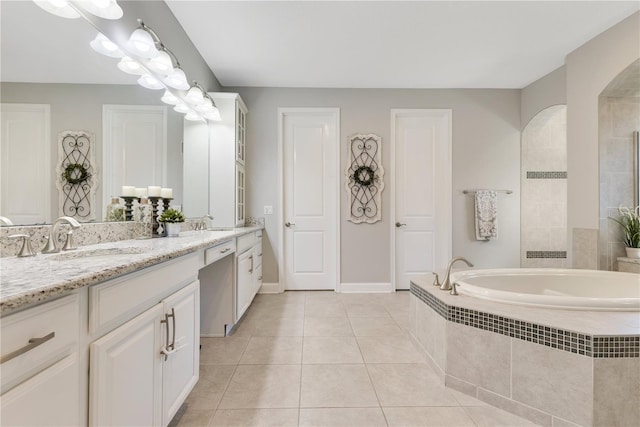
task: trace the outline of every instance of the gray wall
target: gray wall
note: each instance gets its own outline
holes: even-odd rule
[[[597,268],[597,230],[599,226],[599,167],[598,116],[598,97],[609,83],[630,64],[640,57],[640,12],[638,12],[597,36],[568,55],[566,61],[567,91],[567,122],[568,144],[567,148],[568,198],[567,224],[569,234],[573,236],[573,241],[581,241],[580,247],[570,245],[573,267]],[[588,241],[584,240],[583,234],[590,236]]]
[[[247,142],[247,203],[249,216],[266,217],[263,266],[264,282],[278,282],[277,261],[279,204],[277,182],[277,108],[282,107],[340,107],[341,171],[346,168],[347,136],[356,133],[376,133],[383,139],[383,166],[389,171],[390,110],[394,108],[445,108],[453,110],[453,254],[467,257],[479,267],[518,267],[520,243],[519,231],[520,115],[520,90],[452,90],[334,89],[242,88],[224,88],[229,91],[239,92],[249,108]],[[382,195],[382,221],[375,224],[352,224],[346,220],[346,192],[341,189],[341,262],[343,283],[390,282],[390,188],[388,184]],[[501,195],[499,199],[499,239],[489,242],[479,242],[474,240],[473,213],[473,198],[462,194],[462,190],[471,188],[513,189],[513,195]],[[275,214],[264,216],[263,205],[273,205]]]
[[[557,105],[566,104],[566,67],[562,66],[534,82],[522,89],[521,94],[521,125],[523,130],[535,115],[550,106]]]

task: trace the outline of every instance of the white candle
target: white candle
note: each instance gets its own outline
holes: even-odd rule
[[[135,197],[136,195],[136,190],[134,186],[122,186],[121,192],[121,196],[126,197]]]
[[[161,197],[164,198],[172,198],[172,188],[161,188]]]
[[[157,186],[148,186],[148,197],[161,197],[161,187]]]
[[[141,198],[146,198],[147,196],[147,189],[145,188],[136,188],[135,191],[136,197]]]

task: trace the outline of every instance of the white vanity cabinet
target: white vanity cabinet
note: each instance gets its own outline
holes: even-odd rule
[[[200,313],[199,282],[195,277],[204,255],[200,254],[183,257],[171,262],[94,286],[90,291],[90,322],[98,332],[103,329],[101,324],[110,325],[122,323],[110,332],[90,344],[89,404],[89,425],[133,425],[166,426],[184,401],[198,380],[199,358],[199,331]],[[144,307],[143,313],[139,314],[140,307]],[[120,304],[113,303],[120,300]]]
[[[237,248],[236,299],[236,322],[241,318],[253,300],[262,283],[262,267],[261,263],[262,253],[262,231],[260,230],[239,237],[237,241]]]
[[[246,135],[246,117],[248,110],[238,93],[208,93],[214,100],[220,112],[221,121],[215,122],[210,122],[209,147],[209,211],[213,216],[212,227],[227,227],[244,226],[246,213],[245,202]],[[185,139],[185,147],[188,145]]]
[[[1,336],[2,364],[2,393],[0,397],[0,425],[7,426],[19,425],[24,426],[40,425],[57,426],[82,425],[81,417],[80,368],[78,357],[79,323],[80,323],[78,295],[75,294],[2,318]]]

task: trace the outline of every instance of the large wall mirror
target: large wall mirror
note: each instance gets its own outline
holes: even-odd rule
[[[140,187],[154,185],[173,188],[173,206],[183,206],[183,115],[175,112],[160,101],[161,92],[142,88],[136,84],[136,77],[121,72],[113,59],[97,54],[88,45],[98,32],[84,19],[65,19],[49,14],[30,1],[1,1],[0,6],[1,41],[0,100],[4,107],[37,106],[43,117],[43,129],[24,129],[22,138],[8,138],[12,125],[2,124],[2,192],[16,195],[11,203],[27,204],[29,209],[41,209],[42,214],[14,219],[11,214],[16,208],[7,204],[5,196],[0,207],[0,215],[8,217],[17,224],[49,223],[60,215],[56,172],[59,133],[68,130],[87,131],[95,135],[95,159],[98,183],[95,200],[95,221],[104,221],[105,208],[112,196],[119,196],[121,185]],[[200,216],[205,212],[184,210],[188,217]]]

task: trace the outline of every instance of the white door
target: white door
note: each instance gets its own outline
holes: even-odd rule
[[[200,302],[199,289],[200,285],[198,281],[194,282],[172,295],[164,301],[164,310],[166,314],[172,314],[168,324],[163,324],[163,328],[169,328],[172,347],[163,365],[163,425],[168,425],[199,379],[199,326],[200,318],[199,314]]]
[[[56,190],[52,185],[51,165],[50,120],[50,106],[37,104],[5,104],[0,105],[0,134],[1,147],[0,152],[1,188],[0,215],[7,217],[15,224],[51,223],[51,194]]]
[[[394,170],[395,217],[392,225],[395,242],[395,289],[409,289],[411,277],[427,274],[434,270],[444,268],[451,255],[451,110],[405,110],[392,110],[392,159]]]
[[[167,111],[166,107],[152,106],[103,105],[103,184],[104,188],[102,199],[105,207],[110,201],[111,196],[120,196],[121,186],[126,185],[145,188],[150,185],[166,186],[166,145]]]
[[[339,221],[338,203],[339,151],[339,109],[281,109],[280,113],[281,123],[281,141],[283,148],[283,204],[284,258],[284,269],[285,289],[300,290],[334,289],[339,280],[338,275],[339,243],[338,239]]]
[[[90,345],[90,365],[89,426],[157,426],[161,424],[162,394],[161,322],[164,317],[163,303],[157,305],[111,332]]]

